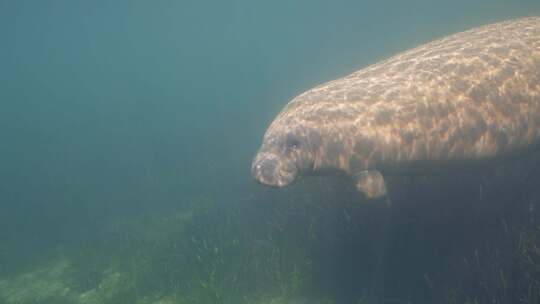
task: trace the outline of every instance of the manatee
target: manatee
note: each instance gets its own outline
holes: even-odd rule
[[[254,178],[264,185],[281,187],[292,183],[299,176],[314,173],[341,171],[352,178],[358,190],[368,198],[378,198],[388,194],[384,176],[417,172],[433,172],[462,164],[466,167],[477,162],[503,160],[538,146],[540,139],[540,17],[528,17],[485,25],[447,36],[404,52],[340,78],[317,86],[292,99],[276,117],[265,132],[262,144],[253,161],[251,171]]]

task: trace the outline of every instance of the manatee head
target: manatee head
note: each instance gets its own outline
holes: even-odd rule
[[[263,142],[258,152],[253,161],[251,171],[254,178],[262,184],[270,186],[282,187],[290,184],[296,179],[300,172],[312,170],[313,166],[318,144],[321,141],[317,131],[312,128],[307,128],[299,124],[292,124],[277,120],[270,127],[263,138]]]

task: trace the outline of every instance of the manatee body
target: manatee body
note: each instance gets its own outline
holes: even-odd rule
[[[386,195],[386,187],[383,175],[399,172],[406,173],[422,167],[438,168],[459,163],[504,158],[534,147],[540,142],[540,17],[530,17],[486,25],[445,37],[399,54],[342,78],[325,83],[299,95],[289,102],[267,129],[261,146],[252,164],[252,176],[261,183],[272,186],[284,186],[294,181],[299,174],[332,170],[342,171],[353,178],[358,189],[370,199]]]

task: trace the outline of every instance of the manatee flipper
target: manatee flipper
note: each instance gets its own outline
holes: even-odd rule
[[[356,187],[358,191],[362,192],[368,199],[372,199],[379,198],[386,195],[387,191],[385,181],[382,175],[379,171],[375,170],[364,170],[354,175],[354,179],[356,183]]]

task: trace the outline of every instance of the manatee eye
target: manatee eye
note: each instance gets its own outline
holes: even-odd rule
[[[292,135],[288,135],[286,141],[286,147],[288,151],[292,151],[300,147],[301,143],[299,139],[296,137]]]

